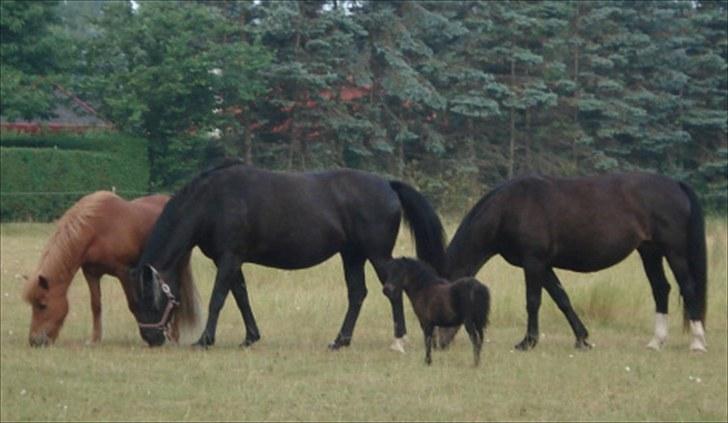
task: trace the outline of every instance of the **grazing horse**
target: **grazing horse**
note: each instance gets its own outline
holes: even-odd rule
[[[487,326],[490,307],[490,294],[488,288],[473,277],[460,278],[451,283],[438,275],[434,269],[419,260],[407,258],[400,258],[390,261],[386,266],[387,279],[383,288],[384,294],[391,299],[401,298],[402,289],[407,294],[423,331],[426,350],[425,363],[430,366],[434,327],[456,327],[464,324],[473,346],[474,365],[478,367],[483,340],[483,330]]]
[[[34,275],[26,280],[23,297],[33,307],[29,338],[30,346],[46,346],[56,340],[68,311],[67,291],[76,272],[81,268],[89,287],[93,320],[91,342],[96,343],[102,339],[100,278],[106,273],[120,279],[130,310],[135,311],[135,284],[130,277],[129,268],[136,260],[153,225],[169,198],[164,195],[153,195],[127,201],[108,191],[99,191],[85,196],[67,210],[57,223],[57,229],[47,242]],[[186,311],[181,313],[180,321],[175,322],[175,335],[179,324],[194,325],[194,301],[197,291],[189,291],[189,300],[179,307]],[[191,279],[188,257],[181,265],[180,271],[186,279]]]
[[[172,197],[154,227],[136,268],[140,275],[142,298],[137,316],[142,338],[151,346],[165,343],[160,330],[173,313],[179,285],[175,264],[196,245],[217,267],[206,327],[196,345],[206,347],[214,344],[218,316],[228,291],[232,292],[245,323],[246,333],[242,346],[252,345],[261,337],[250,306],[241,266],[245,261],[279,269],[299,269],[315,266],[338,252],[342,258],[348,295],[348,308],[339,334],[328,347],[335,349],[349,345],[355,324],[367,292],[364,271],[365,260],[369,260],[383,282],[382,265],[389,260],[398,233],[402,212],[413,230],[418,256],[440,269],[444,269],[445,255],[442,224],[427,200],[413,188],[401,182],[388,181],[369,173],[346,169],[315,173],[293,173],[275,172],[247,166],[236,160],[228,161],[198,175]],[[406,331],[401,299],[391,302],[394,324],[395,343],[393,348],[402,350],[401,340]]]
[[[689,349],[696,351],[705,351],[704,321],[706,312],[707,276],[704,216],[695,193],[688,185],[659,175],[636,172],[577,178],[556,178],[541,176],[527,176],[505,182],[484,196],[464,218],[447,249],[448,265],[447,275],[452,278],[473,275],[494,255],[499,254],[512,265],[524,268],[526,287],[527,331],[523,340],[515,346],[519,351],[534,348],[539,339],[538,318],[542,289],[546,290],[565,316],[576,336],[576,348],[589,348],[588,332],[572,307],[569,299],[552,268],[560,268],[580,272],[593,272],[617,264],[637,248],[651,286],[656,308],[655,334],[647,347],[659,350],[666,340],[669,287],[661,261],[666,258],[678,283],[684,303],[683,317],[685,325],[690,327],[693,338]],[[439,346],[446,346],[455,332],[443,330]]]

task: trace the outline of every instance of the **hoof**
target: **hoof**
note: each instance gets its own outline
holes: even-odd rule
[[[702,353],[706,353],[707,349],[703,343],[694,341],[690,346],[690,351],[693,352]]]
[[[328,349],[332,351],[336,351],[342,348],[343,347],[348,347],[350,344],[350,339],[342,340],[341,338],[337,338],[337,339],[328,345]]]
[[[403,337],[399,338],[395,338],[390,346],[390,349],[401,353],[405,353],[405,349],[404,346],[406,342],[406,337]]]
[[[246,348],[251,346],[255,343],[260,340],[260,336],[258,335],[247,335],[245,339],[243,341],[239,346],[242,348]]]
[[[537,342],[537,338],[530,336],[526,336],[522,341],[514,346],[515,349],[521,351],[527,351],[534,348],[536,346]]]
[[[666,342],[664,340],[660,340],[656,338],[653,338],[646,346],[646,348],[656,351],[660,351]]]
[[[587,342],[586,339],[580,339],[575,342],[575,348],[581,350],[585,351],[589,350],[593,348],[593,345]]]
[[[202,349],[207,349],[211,346],[214,345],[215,341],[214,338],[208,336],[203,334],[203,335],[198,341],[193,344],[192,343],[192,347]]]

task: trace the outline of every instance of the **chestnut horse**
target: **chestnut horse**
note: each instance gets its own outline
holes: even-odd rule
[[[85,196],[72,206],[58,221],[56,231],[47,242],[36,270],[31,278],[26,279],[23,298],[32,306],[32,317],[29,336],[30,346],[46,346],[56,340],[68,311],[67,291],[76,272],[81,268],[89,287],[93,320],[92,342],[98,342],[102,339],[100,278],[106,273],[120,279],[130,311],[134,314],[136,291],[128,270],[135,262],[153,226],[169,198],[165,195],[153,195],[127,201],[108,191],[98,191]],[[179,334],[180,324],[185,328],[195,325],[199,315],[198,297],[191,278],[188,255],[180,264],[185,281],[183,285],[190,295],[184,295],[177,321],[175,321],[171,337],[176,339]]]

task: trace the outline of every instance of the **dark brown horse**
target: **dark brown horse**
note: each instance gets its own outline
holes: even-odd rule
[[[693,337],[690,350],[705,351],[704,323],[706,310],[707,278],[704,217],[696,195],[686,184],[659,175],[643,173],[624,173],[582,178],[556,178],[541,176],[528,176],[505,182],[483,197],[464,218],[447,250],[449,278],[474,275],[492,255],[501,254],[510,264],[524,268],[528,322],[526,336],[515,347],[520,350],[527,350],[535,346],[539,339],[538,318],[542,289],[546,290],[566,317],[575,335],[577,348],[589,347],[587,330],[575,312],[566,293],[553,270],[559,268],[580,272],[594,272],[618,263],[637,248],[651,286],[656,308],[656,332],[648,347],[659,350],[666,340],[669,287],[661,261],[666,258],[678,283],[684,303],[684,322],[690,326]],[[441,346],[447,345],[455,331],[441,331]]]
[[[89,287],[93,320],[92,342],[100,342],[102,335],[100,278],[107,273],[119,279],[124,290],[129,308],[133,311],[135,302],[135,284],[130,277],[129,268],[137,259],[151,229],[170,197],[163,195],[153,195],[127,201],[108,191],[98,191],[82,198],[63,214],[57,224],[57,229],[47,242],[36,270],[25,283],[24,298],[32,307],[29,341],[32,346],[43,346],[52,343],[58,335],[68,311],[67,291],[75,274],[81,268]],[[194,326],[199,315],[196,303],[197,295],[192,284],[188,258],[181,263],[181,272],[184,276],[187,301],[181,305],[180,318],[174,323],[173,338],[177,338],[179,322],[187,326]]]
[[[383,287],[384,294],[392,300],[400,300],[403,289],[409,298],[423,331],[426,351],[425,363],[430,366],[434,327],[456,327],[464,324],[473,346],[474,365],[479,366],[480,354],[483,342],[483,331],[487,325],[490,306],[490,294],[488,288],[473,277],[461,278],[451,283],[439,276],[435,270],[425,263],[412,258],[399,258],[391,261],[385,265],[387,280]]]

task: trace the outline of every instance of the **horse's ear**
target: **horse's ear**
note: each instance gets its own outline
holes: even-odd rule
[[[45,290],[48,290],[49,288],[49,283],[47,279],[44,276],[40,275],[39,274],[38,281],[38,286]]]

